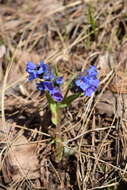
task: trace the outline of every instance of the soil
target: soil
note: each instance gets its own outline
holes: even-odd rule
[[[63,0],[39,0],[35,1],[17,0],[0,0],[0,106],[0,167],[0,189],[15,190],[28,190],[33,189],[56,190],[95,190],[93,189],[116,190],[125,189],[127,181],[127,171],[126,167],[127,157],[127,55],[126,51],[127,47],[127,4],[126,0],[117,0],[114,4],[114,0],[71,0],[67,1]],[[57,128],[51,123],[51,115],[45,95],[37,90],[34,81],[28,81],[28,76],[26,72],[26,63],[29,61],[38,64],[40,60],[44,60],[50,67],[58,69],[60,76],[64,76],[65,83],[62,88],[63,95],[65,94],[68,83],[78,73],[86,70],[91,64],[97,67],[100,84],[94,95],[91,98],[82,96],[76,99],[69,107],[62,109],[60,128],[61,142],[57,145],[65,149],[61,152],[61,158],[56,161],[56,152],[54,138]]]

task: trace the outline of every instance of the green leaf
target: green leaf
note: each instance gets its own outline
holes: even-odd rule
[[[60,76],[57,65],[54,65],[56,66],[52,69],[54,69],[54,73],[56,77],[59,77]]]
[[[76,93],[76,94],[68,96],[69,97],[64,98],[64,99],[60,104],[59,102],[59,107],[62,108],[64,108],[70,106],[71,103],[80,96],[81,96],[82,93]]]
[[[49,105],[52,115],[51,119],[53,124],[56,125],[57,125],[58,121],[58,117],[57,108],[57,103],[50,103]]]
[[[56,103],[52,98],[48,92],[46,92],[46,96],[49,104],[54,103]]]
[[[57,102],[54,101],[48,92],[46,92],[46,95],[48,102],[51,113],[52,117],[51,115],[51,120],[54,125],[57,125],[58,121],[58,106]]]
[[[93,15],[93,12],[92,7],[89,3],[88,6],[88,19],[94,33],[95,36],[96,34],[96,29],[97,25],[96,27],[96,21]]]

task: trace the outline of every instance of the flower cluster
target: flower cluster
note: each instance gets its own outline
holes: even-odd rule
[[[28,62],[26,68],[26,70],[29,74],[29,78],[28,78],[30,81],[35,79],[39,79],[39,82],[36,83],[37,87],[37,89],[43,91],[47,91],[50,95],[56,102],[60,102],[63,100],[63,96],[61,92],[60,87],[62,85],[63,81],[63,77],[57,77],[51,70],[47,64],[46,65],[43,61],[39,61],[41,62],[37,65],[32,62]],[[73,92],[83,92],[85,96],[90,96],[95,92],[99,85],[99,81],[97,78],[97,71],[96,66],[90,66],[86,71],[86,75],[85,72],[80,73],[73,81],[72,88]]]
[[[90,66],[88,70],[86,70],[86,76],[84,73],[80,73],[80,75],[74,80],[74,84],[73,88],[74,87],[76,91],[80,91],[84,93],[85,96],[91,96],[95,91],[99,85],[99,80],[97,78],[97,73],[96,66]]]
[[[28,62],[26,68],[26,70],[29,74],[29,79],[30,81],[35,79],[38,78],[41,80],[39,81],[41,82],[37,83],[37,89],[43,91],[48,91],[48,92],[51,96],[56,102],[59,102],[63,100],[63,96],[60,89],[60,84],[61,86],[63,77],[56,77],[52,71],[50,70],[49,66],[42,61],[40,61],[39,65],[37,65],[32,62]]]

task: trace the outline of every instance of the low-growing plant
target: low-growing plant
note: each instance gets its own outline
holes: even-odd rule
[[[85,71],[80,73],[73,79],[72,79],[67,88],[65,95],[62,94],[63,77],[58,75],[58,73],[56,69],[53,73],[53,70],[48,66],[50,65],[45,64],[44,61],[39,61],[41,62],[37,65],[32,62],[28,62],[26,66],[26,70],[29,74],[28,79],[29,81],[36,80],[36,86],[38,90],[45,93],[51,113],[51,120],[53,124],[54,124],[56,128],[56,132],[53,138],[54,138],[55,148],[55,161],[58,162],[61,160],[63,154],[64,146],[61,137],[61,125],[60,127],[61,121],[61,109],[70,106],[71,103],[80,96],[84,95],[90,97],[95,92],[99,85],[99,81],[97,78],[97,71],[96,66],[91,66]],[[71,96],[70,94],[69,92],[71,92]]]

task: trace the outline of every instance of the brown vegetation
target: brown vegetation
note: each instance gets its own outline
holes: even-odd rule
[[[0,167],[1,171],[0,184],[0,189],[15,190],[43,189],[48,190],[86,190],[101,189],[108,190],[117,188],[121,181],[127,182],[127,169],[126,165],[127,157],[127,4],[126,0],[67,0],[13,0],[0,0],[0,106]],[[59,163],[55,163],[53,155],[54,151],[52,144],[52,135],[53,131],[50,119],[50,115],[45,97],[36,90],[34,82],[27,82],[27,75],[25,71],[26,62],[30,60],[37,64],[42,58],[46,63],[57,67],[67,82],[76,73],[83,70],[88,66],[92,64],[96,65],[99,73],[100,85],[97,91],[93,97],[89,98],[79,97],[69,108],[65,108],[62,113],[61,131],[64,145],[66,151],[63,155],[62,159]],[[66,90],[66,82],[62,92]]]

